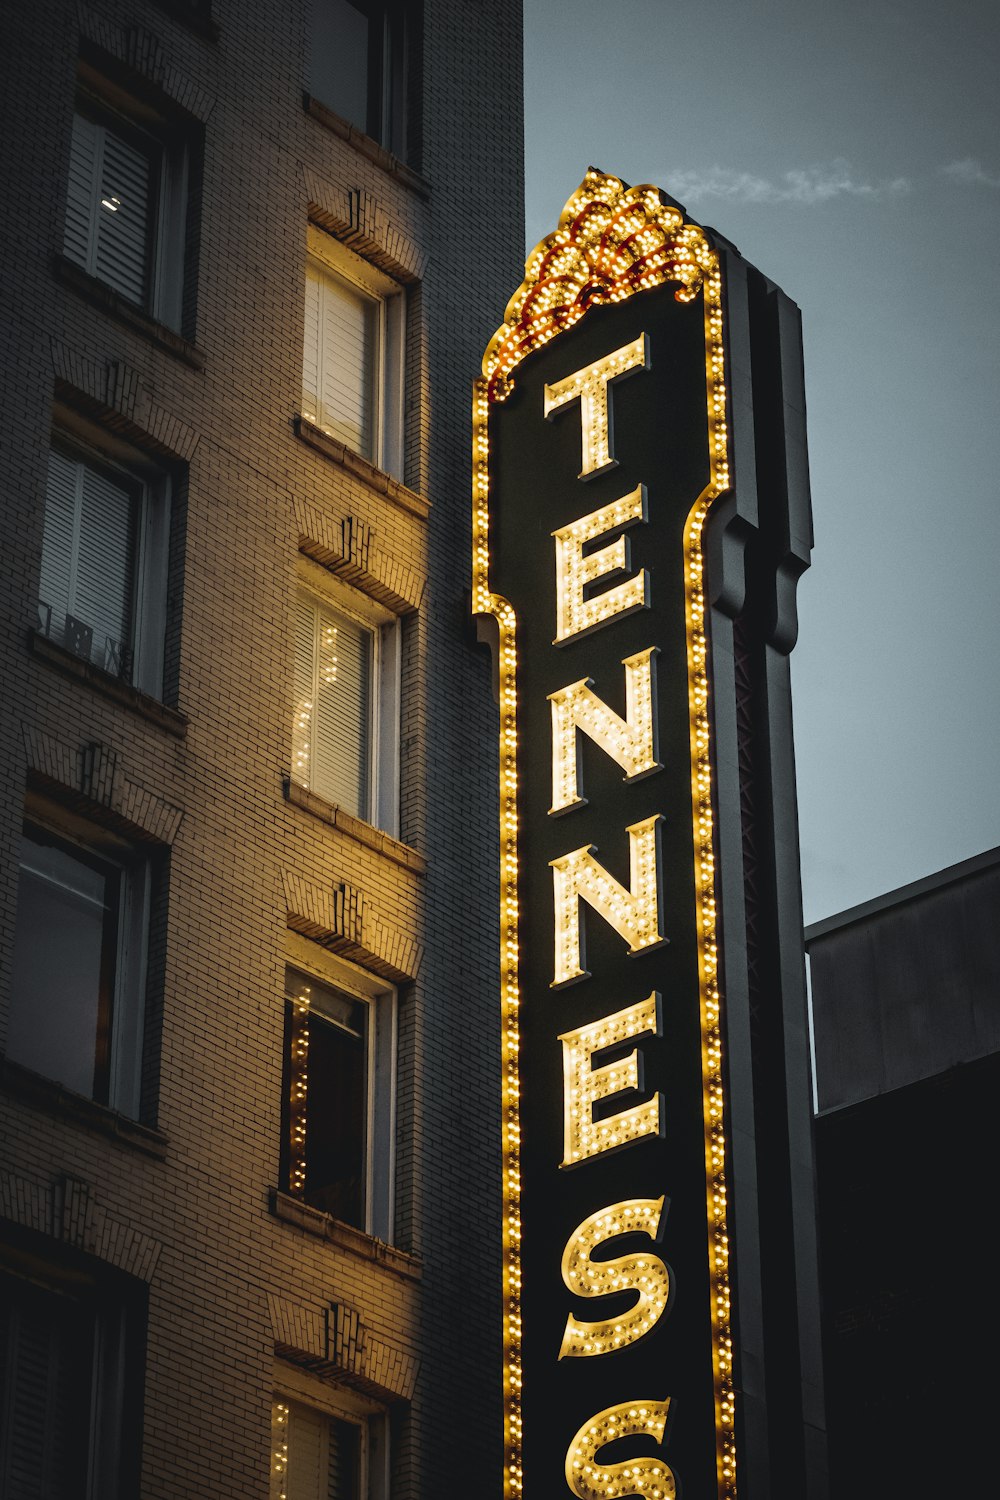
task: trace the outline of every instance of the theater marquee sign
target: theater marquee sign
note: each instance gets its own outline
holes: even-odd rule
[[[703,546],[706,516],[729,481],[720,263],[704,232],[656,193],[592,171],[564,209],[558,230],[538,246],[486,356],[475,396],[474,611],[497,621],[500,716],[502,991],[504,1032],[505,1498],[646,1496],[733,1500],[736,1466],[726,1198],[726,1127],[713,851],[713,785]]]

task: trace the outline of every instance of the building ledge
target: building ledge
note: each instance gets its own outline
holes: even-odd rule
[[[306,418],[296,414],[293,419],[293,429],[298,438],[359,478],[369,487],[403,509],[423,519],[427,519],[431,507],[429,501],[352,450]]]
[[[58,1082],[38,1074],[6,1057],[0,1057],[0,1091],[48,1114],[58,1116],[162,1160],[167,1158],[169,1139],[160,1132],[127,1117],[112,1109],[73,1091]]]
[[[185,715],[87,661],[33,629],[29,633],[29,645],[33,654],[48,665],[68,676],[87,683],[102,695],[124,706],[178,738],[186,737],[189,721]]]
[[[427,861],[418,851],[324,799],[293,781],[287,775],[282,778],[283,795],[287,801],[309,813],[368,848],[372,849],[417,874],[426,874]]]
[[[425,199],[430,197],[431,188],[427,179],[407,165],[359,128],[307,93],[303,94],[303,103],[306,113],[327,129],[348,143],[360,154],[372,161],[388,174]]]
[[[144,312],[97,278],[93,277],[62,255],[57,255],[54,260],[54,270],[59,280],[70,287],[89,302],[192,368],[201,371],[205,368],[206,358],[202,351],[175,331]]]
[[[409,1280],[419,1280],[422,1276],[422,1264],[418,1258],[308,1205],[296,1198],[277,1189],[270,1189],[269,1208],[275,1217],[339,1248],[370,1264],[381,1265],[387,1270]]]

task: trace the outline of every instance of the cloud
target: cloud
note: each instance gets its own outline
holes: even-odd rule
[[[965,158],[950,163],[940,169],[941,173],[957,183],[964,185],[984,185],[994,188],[1000,188],[1000,175],[986,171],[977,159]]]
[[[713,198],[746,203],[768,205],[790,203],[808,205],[827,202],[838,197],[849,196],[876,199],[908,193],[911,185],[908,179],[900,177],[878,184],[859,180],[852,175],[847,161],[837,160],[828,165],[789,170],[775,180],[716,166],[705,172],[681,171],[666,176],[667,191],[683,202]]]

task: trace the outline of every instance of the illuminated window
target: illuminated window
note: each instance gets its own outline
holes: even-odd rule
[[[7,1054],[13,1061],[134,1118],[139,1116],[141,1066],[151,874],[149,861],[135,854],[126,844],[95,829],[93,846],[67,838],[40,825],[27,824],[23,834],[11,980],[11,994]]]
[[[124,469],[54,446],[49,453],[39,592],[39,630],[85,660],[157,697],[162,691],[169,488],[165,476],[137,475]]]
[[[356,1411],[346,1407],[347,1393],[342,1394],[341,1411],[322,1411],[293,1400],[276,1397],[272,1409],[272,1463],[271,1500],[389,1500],[387,1422],[384,1412],[367,1409],[375,1404],[355,1399]]]
[[[292,780],[352,814],[392,833],[396,832],[398,772],[399,621],[357,591],[338,584],[318,566],[306,567],[303,559],[303,579],[296,596],[293,689]]]
[[[313,0],[308,92],[403,160],[407,153],[407,77],[409,44],[408,27],[414,7],[401,0],[389,4],[370,0]]]
[[[283,1089],[282,1170],[284,1188],[313,1207],[384,1240],[391,1239],[396,993],[353,966],[321,959],[322,970],[288,966],[285,977],[285,1080]]]
[[[63,250],[65,257],[133,304],[173,328],[181,327],[188,178],[187,151],[174,132],[155,120],[142,127],[86,89],[80,93],[73,119]]]
[[[4,1398],[0,1405],[0,1472],[5,1500],[111,1500],[135,1491],[141,1416],[142,1330],[146,1317],[140,1293],[93,1280],[82,1272],[66,1277],[10,1255],[8,1268],[0,1268],[0,1366],[4,1373]]]
[[[302,415],[354,451],[399,478],[402,468],[402,388],[403,298],[399,287],[312,225],[308,234],[309,258],[307,263]]]

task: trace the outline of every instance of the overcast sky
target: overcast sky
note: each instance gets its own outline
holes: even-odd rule
[[[716,228],[800,305],[803,317],[815,542],[812,566],[799,585],[800,638],[792,660],[805,919],[815,921],[1000,844],[1000,609],[1000,285],[1000,17],[994,0],[717,0],[710,6],[689,0],[525,0],[527,249],[555,227],[561,207],[591,164],[632,184],[653,182],[685,204],[692,218]]]

